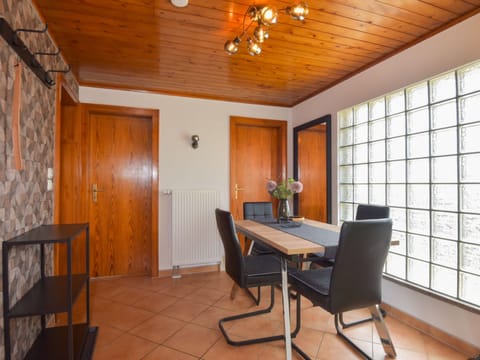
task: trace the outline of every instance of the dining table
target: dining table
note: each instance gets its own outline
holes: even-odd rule
[[[302,224],[296,224],[292,222],[278,223],[277,222],[267,223],[258,222],[253,220],[236,220],[235,223],[236,230],[250,240],[259,242],[270,247],[280,254],[282,290],[282,297],[284,321],[285,347],[286,360],[292,360],[292,344],[290,330],[290,318],[288,284],[288,260],[296,256],[302,257],[312,253],[318,253],[334,255],[338,242],[338,237],[340,230],[340,226],[325,223],[313,220],[305,219]]]
[[[319,253],[330,258],[334,258],[338,245],[338,241],[341,227],[336,225],[321,222],[315,220],[305,219],[302,223],[297,224],[292,221],[286,222],[260,222],[253,220],[235,220],[236,231],[244,235],[248,240],[259,242],[270,247],[280,255],[282,290],[282,296],[284,323],[285,349],[286,360],[292,360],[292,343],[290,329],[289,295],[288,288],[288,263],[291,258],[297,261],[302,261],[302,259],[313,253]],[[393,240],[390,245],[399,245],[399,240]],[[246,254],[248,250],[244,249],[244,254]],[[245,244],[246,248],[249,246]]]

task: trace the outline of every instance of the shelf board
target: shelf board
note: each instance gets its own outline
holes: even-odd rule
[[[68,276],[55,276],[51,277],[47,277],[38,281],[10,310],[7,315],[10,318],[48,314],[53,313],[67,312],[68,308],[67,293],[68,293],[67,284]],[[87,280],[87,274],[72,275],[72,303],[75,302]]]
[[[88,228],[88,223],[83,224],[66,224],[46,225],[42,225],[27,232],[2,243],[3,247],[9,247],[23,245],[30,245],[54,243],[65,243],[72,240],[83,231]]]
[[[46,328],[42,331],[25,357],[26,360],[40,359],[59,360],[63,360],[68,359],[68,327],[66,326]],[[98,327],[90,327],[86,324],[74,324],[73,329],[74,347],[73,358],[77,360],[86,360],[92,358],[93,350],[98,332]]]

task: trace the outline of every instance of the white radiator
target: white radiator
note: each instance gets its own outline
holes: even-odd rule
[[[219,195],[218,191],[212,190],[172,190],[172,264],[175,269],[181,266],[203,265],[221,262],[223,250],[216,225],[215,214],[215,210],[219,205]]]

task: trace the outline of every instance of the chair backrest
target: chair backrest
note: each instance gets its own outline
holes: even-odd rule
[[[368,204],[359,204],[357,208],[356,216],[356,220],[376,219],[389,218],[390,216],[390,211],[389,207],[385,206],[374,205]]]
[[[225,254],[225,267],[228,274],[241,288],[244,284],[245,264],[240,244],[236,232],[233,218],[230,212],[219,209],[215,209],[215,213],[217,226],[223,245]]]
[[[273,214],[273,207],[271,202],[243,202],[243,213],[244,219],[256,220],[261,222],[264,221],[275,221]]]
[[[337,313],[370,306],[381,303],[381,283],[383,267],[385,262],[391,241],[392,227],[392,219],[380,219],[353,221],[347,221],[342,224],[338,247],[332,272],[330,284],[330,307],[333,313]]]

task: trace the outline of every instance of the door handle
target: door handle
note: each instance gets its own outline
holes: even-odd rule
[[[98,187],[96,183],[95,183],[93,184],[92,185],[92,201],[96,204],[98,195],[97,197],[98,192],[102,192],[105,190],[101,189],[98,189]]]
[[[235,184],[234,193],[235,191],[235,200],[238,200],[238,191],[245,191],[246,189],[247,188],[242,188],[238,187],[238,184]]]

